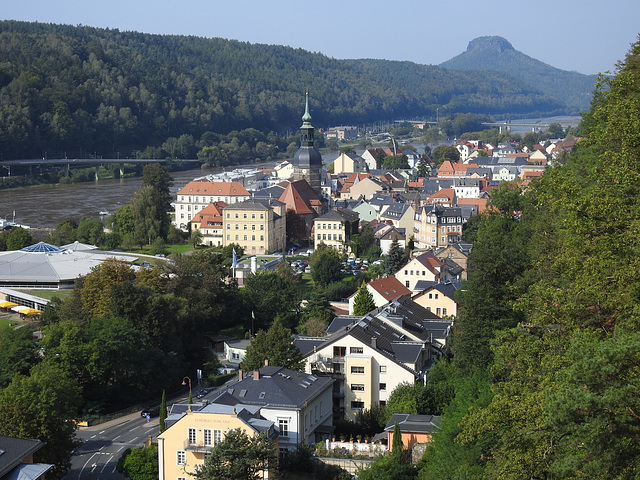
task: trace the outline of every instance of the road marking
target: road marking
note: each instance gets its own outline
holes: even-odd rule
[[[121,446],[117,451],[116,453],[119,453],[124,447],[125,446]]]
[[[108,458],[100,472],[101,473],[105,472],[104,471],[111,459],[113,459],[113,455],[111,455],[109,459]]]
[[[116,437],[112,439],[114,441],[121,437],[121,435],[120,435],[116,436]]]
[[[78,474],[78,479],[80,479],[83,471],[87,465],[95,455],[94,453],[91,457],[89,457],[81,469],[79,475]]]
[[[139,427],[135,427],[129,430],[129,432],[131,432]]]
[[[99,432],[100,435],[104,433],[105,433],[106,430],[102,430],[104,431]]]
[[[96,434],[90,437],[90,439],[92,439],[96,437],[98,435]]]

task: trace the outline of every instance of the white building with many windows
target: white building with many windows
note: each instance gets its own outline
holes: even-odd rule
[[[173,224],[178,228],[185,230],[190,222],[197,213],[207,207],[210,203],[219,202],[224,202],[228,205],[250,199],[250,194],[242,184],[238,182],[213,182],[206,180],[196,180],[190,182],[178,191],[176,200],[174,203],[174,215]]]

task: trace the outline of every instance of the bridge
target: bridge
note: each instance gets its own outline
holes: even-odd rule
[[[551,124],[554,123],[560,124],[564,128],[571,126],[578,126],[581,120],[580,118],[575,119],[557,120],[559,121],[545,123],[541,122],[521,123],[522,122],[513,123],[509,120],[502,122],[483,122],[482,125],[493,127],[499,127],[499,132],[502,133],[505,131],[510,132],[512,127],[522,127],[531,128],[532,132],[537,132],[548,129]]]
[[[201,162],[197,159],[183,159],[179,160],[175,159],[170,160],[162,159],[133,159],[129,158],[125,159],[85,158],[61,158],[59,159],[39,158],[37,159],[9,160],[0,162],[0,167],[4,167],[8,172],[8,176],[11,176],[11,166],[29,166],[31,174],[34,166],[38,167],[43,166],[59,166],[66,167],[66,175],[68,176],[72,166],[75,168],[83,168],[95,166],[95,172],[96,180],[99,180],[99,167],[105,164],[119,164],[120,176],[124,176],[124,164],[146,164],[157,163],[162,164],[168,161],[174,161],[184,163],[188,163]]]

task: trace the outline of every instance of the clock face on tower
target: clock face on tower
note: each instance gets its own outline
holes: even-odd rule
[[[308,174],[307,173],[307,169],[302,169],[303,176],[304,175]]]

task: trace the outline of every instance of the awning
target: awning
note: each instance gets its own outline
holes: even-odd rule
[[[11,310],[15,312],[19,312],[23,310],[30,308],[25,306],[19,305],[21,306],[16,306],[11,308]]]
[[[5,301],[5,302],[0,303],[0,308],[9,308],[14,307],[19,305],[17,304],[9,301]]]
[[[28,315],[39,314],[43,312],[40,310],[35,309],[31,308],[27,308],[25,309],[20,311],[19,313],[22,315]]]

